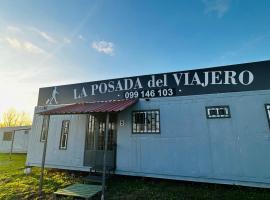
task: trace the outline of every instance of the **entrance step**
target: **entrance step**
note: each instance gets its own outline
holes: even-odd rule
[[[58,191],[54,192],[55,198],[53,199],[58,199],[58,196],[63,196],[87,199],[91,199],[95,196],[102,191],[102,187],[99,185],[80,184],[79,184],[78,183],[71,185],[65,188],[57,190]]]
[[[95,175],[91,175],[91,174],[87,176],[82,178],[83,181],[86,182],[97,183],[101,184],[102,182],[102,176]]]
[[[100,174],[98,173],[102,174],[103,170],[103,167],[101,166],[95,166],[90,168],[90,173],[95,173]],[[113,174],[114,170],[114,167],[107,166],[106,169],[106,174],[108,175]]]

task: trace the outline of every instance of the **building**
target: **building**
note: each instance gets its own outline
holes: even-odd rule
[[[31,129],[31,126],[18,126],[16,127],[10,127],[0,128],[0,153],[10,153],[11,150],[14,153],[27,153],[28,145],[29,133]],[[14,134],[14,138],[13,136]]]
[[[109,130],[107,165],[115,169],[116,174],[131,175],[203,182],[233,184],[262,187],[270,187],[270,131],[269,127],[270,111],[270,61],[257,62],[178,72],[132,77],[68,85],[40,88],[38,102],[35,111],[26,164],[30,166],[40,166],[43,152],[43,141],[47,139],[46,167],[85,171],[102,165],[104,146],[105,123],[107,119]]]

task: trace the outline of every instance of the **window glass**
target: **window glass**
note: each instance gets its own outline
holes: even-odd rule
[[[96,119],[94,115],[89,115],[88,118],[87,137],[86,135],[86,149],[89,150],[93,150],[95,146],[95,131],[97,124],[97,123]]]
[[[3,137],[3,141],[11,141],[12,139],[13,132],[4,132]]]
[[[49,115],[44,115],[43,120],[41,134],[40,141],[43,142],[45,141],[48,133],[49,123]]]
[[[230,113],[229,106],[212,106],[210,107],[206,107],[206,110],[207,118],[230,118]]]
[[[268,120],[269,124],[269,128],[270,126],[270,104],[266,104],[265,106]]]
[[[132,115],[132,132],[135,133],[159,133],[160,131],[160,121],[159,119],[160,115],[158,110],[150,110],[148,111],[134,111]]]
[[[69,120],[66,120],[62,121],[62,127],[61,131],[60,144],[59,149],[63,149],[63,150],[67,149],[67,144],[68,138],[69,128],[70,122]]]
[[[209,109],[208,115],[212,116],[216,116],[217,114],[217,110],[215,109]]]
[[[98,139],[98,144],[97,149],[100,150],[104,150],[105,146],[104,141],[106,140],[104,139],[105,133],[105,122],[100,122],[99,124]]]

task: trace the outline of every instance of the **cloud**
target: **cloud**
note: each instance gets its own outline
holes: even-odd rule
[[[7,26],[6,30],[7,28],[7,31],[17,33],[22,33],[22,31],[19,27],[13,26]]]
[[[41,36],[42,38],[51,43],[57,43],[56,39],[55,39],[47,33],[36,28],[32,28],[34,27],[30,28],[31,30]]]
[[[92,44],[92,48],[93,48],[97,51],[101,53],[108,54],[106,55],[111,55],[111,57],[114,53],[114,44],[112,42],[102,41],[94,41]]]
[[[8,37],[3,40],[8,44],[8,45],[14,49],[26,51],[26,52],[34,54],[41,54],[46,53],[45,50],[44,50],[30,42],[26,41],[20,41],[20,40],[16,38],[12,38]]]
[[[230,4],[230,0],[202,0],[203,4],[204,2],[205,8],[205,13],[207,13],[207,14],[212,12],[216,13],[219,18],[223,17],[225,13],[229,10]]]
[[[22,44],[21,43],[18,39],[14,38],[10,38],[9,37],[5,38],[5,40],[12,48],[17,49],[21,49],[22,48]]]
[[[38,54],[46,53],[45,52],[45,51],[37,46],[31,43],[26,41],[26,42],[23,43],[23,46],[25,50],[31,53]]]
[[[67,44],[70,44],[71,42],[72,41],[68,38],[64,37],[63,42]]]

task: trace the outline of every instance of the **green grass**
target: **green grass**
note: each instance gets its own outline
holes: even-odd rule
[[[9,160],[9,154],[0,154],[0,199],[6,199],[4,200],[13,199],[37,199],[40,168],[33,168],[31,175],[25,175],[23,171],[24,170],[26,155],[22,154],[12,154],[12,160]],[[44,185],[44,191],[47,199],[52,199],[52,193],[58,188],[63,187],[77,181],[65,172],[54,171],[50,170],[45,170]]]
[[[113,200],[130,200],[145,199],[153,200],[157,199],[180,200],[247,200],[270,200],[270,189],[260,189],[236,186],[229,186],[213,184],[207,184],[166,180],[120,176],[113,176],[108,183],[108,199]],[[23,173],[23,169],[25,161],[25,155],[19,154],[14,154],[10,162],[8,154],[0,154],[0,199],[37,199],[37,196],[40,168],[33,168],[33,173],[27,176]],[[52,193],[59,188],[62,188],[72,183],[80,182],[80,178],[74,178],[66,171],[46,170],[44,184],[45,199],[52,199]],[[79,177],[81,174],[77,174]]]
[[[125,199],[133,200],[138,199],[153,199],[184,200],[270,200],[270,189],[259,189],[246,187],[212,184],[198,183],[188,182],[174,181],[151,179],[128,178],[124,177],[117,177],[115,181],[110,179],[110,184],[108,190],[109,195],[109,199],[113,200],[120,199],[124,200]]]

